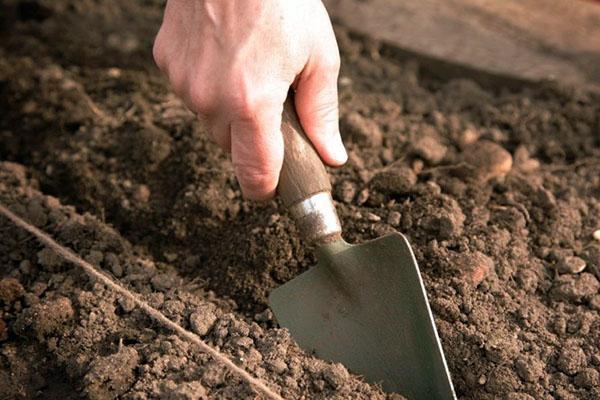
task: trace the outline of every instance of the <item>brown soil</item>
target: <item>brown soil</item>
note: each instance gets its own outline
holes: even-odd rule
[[[600,399],[600,243],[591,236],[600,226],[600,97],[580,89],[544,84],[514,92],[497,88],[483,89],[471,80],[436,81],[414,62],[399,62],[381,50],[380,44],[337,30],[344,62],[340,81],[341,125],[350,154],[349,164],[332,172],[333,190],[348,241],[360,242],[396,229],[408,235],[418,259],[459,398],[480,399]],[[160,1],[60,1],[4,1],[0,37],[0,160],[0,201],[118,279],[175,321],[198,334],[289,398],[385,398],[384,394],[343,369],[302,353],[275,323],[266,307],[267,292],[305,270],[314,260],[311,249],[302,245],[289,218],[275,201],[260,205],[242,200],[228,157],[211,144],[195,119],[171,93],[151,62],[150,46],[161,16]],[[152,322],[130,303],[104,288],[5,220],[0,219],[0,398],[111,398],[144,399],[253,398],[252,390],[189,344]]]

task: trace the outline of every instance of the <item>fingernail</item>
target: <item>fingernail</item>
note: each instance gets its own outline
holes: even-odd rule
[[[342,141],[341,136],[338,131],[332,140],[331,145],[331,155],[337,165],[343,165],[347,161],[348,157],[346,150]]]

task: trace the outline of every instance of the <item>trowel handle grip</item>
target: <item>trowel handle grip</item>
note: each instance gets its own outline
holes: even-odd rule
[[[283,202],[296,222],[297,227],[303,240],[310,243],[319,244],[341,239],[341,227],[331,195],[331,186],[328,174],[320,157],[306,135],[299,121],[294,104],[293,94],[291,91],[285,102],[283,111],[281,128],[284,140],[284,159],[277,191]]]
[[[328,174],[321,159],[312,144],[307,137],[299,121],[295,108],[293,95],[290,91],[284,105],[281,128],[284,140],[284,160],[280,175],[277,191],[285,206],[289,207],[308,198],[317,193],[331,191],[331,186]]]

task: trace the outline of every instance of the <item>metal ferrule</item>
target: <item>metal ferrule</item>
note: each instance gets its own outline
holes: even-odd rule
[[[330,192],[319,192],[300,202],[296,203],[289,207],[289,211],[294,219],[302,237],[306,241],[310,243],[323,244],[340,237],[341,233],[341,226]]]

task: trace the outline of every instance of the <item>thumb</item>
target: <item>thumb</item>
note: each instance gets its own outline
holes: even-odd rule
[[[347,154],[341,139],[339,128],[339,121],[337,79],[339,71],[339,61],[328,65],[319,65],[307,67],[298,78],[295,99],[295,105],[302,126],[324,162],[332,166],[341,166],[347,161]]]
[[[265,200],[274,196],[276,190],[283,161],[284,147],[281,131],[282,106],[263,110],[248,117],[238,117],[231,122],[231,153],[235,174],[241,187],[244,197],[254,200]]]

